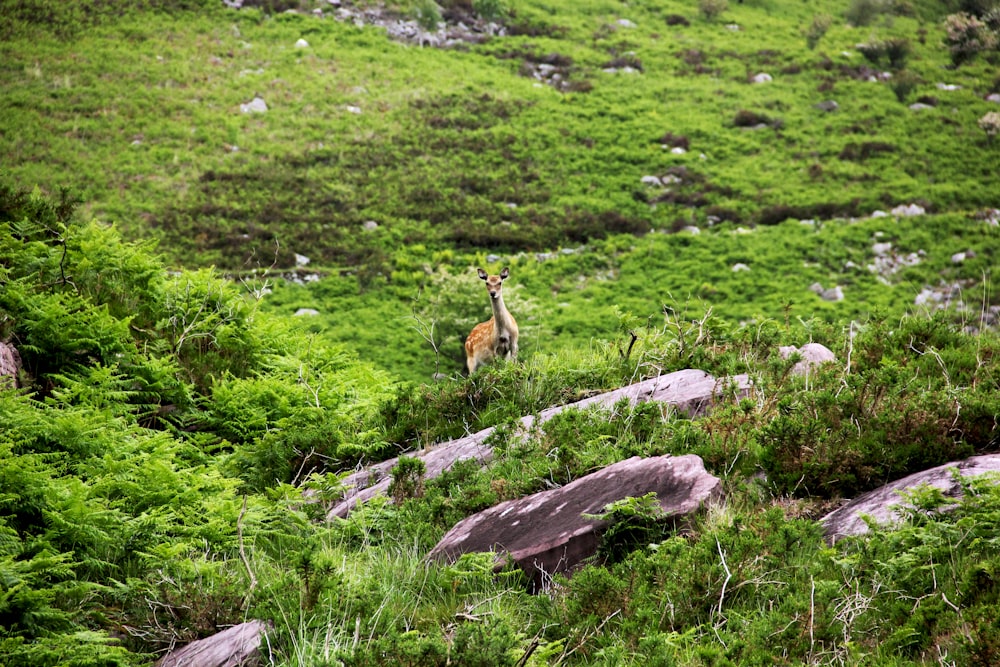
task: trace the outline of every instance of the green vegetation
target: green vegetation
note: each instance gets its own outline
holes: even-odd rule
[[[1000,486],[969,480],[958,503],[926,488],[910,493],[898,527],[828,545],[816,520],[839,501],[915,471],[999,448],[1000,356],[993,271],[1000,260],[996,116],[997,10],[991,2],[747,2],[471,1],[389,3],[385,15],[422,23],[500,21],[505,31],[450,49],[394,42],[379,28],[313,16],[309,0],[266,0],[237,11],[213,0],[105,1],[0,0],[0,341],[18,349],[23,367],[0,384],[0,663],[12,667],[147,665],[168,649],[252,618],[270,623],[266,665],[991,665],[1000,662],[998,546]],[[492,554],[470,554],[447,566],[424,556],[459,519],[500,502],[559,485],[631,456],[691,453],[722,479],[726,498],[678,529],[644,497],[613,503],[597,557],[534,596],[518,570],[493,571]],[[513,436],[520,416],[684,367],[754,378],[749,398],[727,393],[709,416],[690,421],[655,405],[563,413],[523,438]],[[483,469],[465,462],[432,480],[418,457],[400,457],[389,493],[340,520],[326,517],[348,471],[493,425],[494,460]],[[504,299],[521,326],[521,359],[462,376],[462,338],[490,309],[474,267],[511,266]],[[828,345],[839,361],[803,379],[777,348],[810,342]],[[920,204],[928,214],[870,216],[903,204]],[[240,111],[257,95],[267,103],[263,114]],[[836,286],[845,298],[828,302],[816,292]]]

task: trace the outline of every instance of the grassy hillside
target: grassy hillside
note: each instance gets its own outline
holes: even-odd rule
[[[998,143],[987,131],[1000,89],[988,2],[635,1],[555,0],[341,3],[394,21],[435,14],[482,29],[477,38],[445,47],[389,39],[384,29],[337,18],[329,2],[269,0],[236,11],[215,0],[0,1],[0,342],[17,349],[23,366],[0,390],[0,663],[14,667],[146,665],[172,647],[253,618],[272,624],[263,665],[990,665],[1000,663],[997,557],[999,486],[971,481],[958,504],[924,488],[911,495],[900,526],[828,546],[815,520],[842,500],[926,467],[999,448],[1000,377],[994,268],[1000,260]],[[471,555],[450,566],[427,563],[426,553],[457,520],[497,503],[565,483],[629,456],[696,453],[723,482],[725,500],[676,530],[638,501],[618,507],[597,557],[571,578],[557,577],[544,595],[529,595],[519,571],[492,572],[491,555]],[[513,420],[544,408],[680,368],[753,375],[751,398],[725,397],[709,417],[688,421],[654,407],[565,413],[525,440],[510,437]],[[483,470],[463,465],[391,502],[378,500],[341,521],[325,518],[346,471],[496,424],[495,460]],[[512,268],[504,294],[521,327],[521,360],[462,377],[462,339],[490,310],[474,268]],[[812,341],[830,346],[839,361],[804,381],[776,349]],[[961,10],[981,12],[980,41],[950,50],[944,16]],[[500,36],[476,14],[502,12]],[[268,111],[242,110],[258,96]]]
[[[976,122],[997,105],[984,98],[1000,86],[990,52],[953,67],[942,21],[950,7],[932,3],[908,6],[759,2],[734,3],[711,20],[693,3],[515,3],[509,7],[508,35],[445,50],[391,41],[383,29],[311,14],[231,10],[211,1],[189,11],[126,11],[112,20],[97,10],[91,23],[35,19],[10,22],[2,48],[2,149],[8,174],[22,187],[71,187],[83,193],[88,213],[115,224],[130,238],[154,237],[171,264],[240,271],[294,268],[298,254],[330,281],[284,299],[323,311],[321,328],[406,379],[426,380],[440,365],[411,323],[414,299],[444,271],[471,276],[474,263],[516,263],[515,277],[542,314],[534,349],[549,351],[607,337],[617,324],[609,300],[645,320],[668,300],[736,318],[787,316],[830,320],[854,317],[880,303],[901,314],[922,289],[956,273],[983,282],[982,268],[995,265],[996,236],[961,218],[998,204],[997,146]],[[943,275],[926,264],[908,271],[905,290],[884,291],[844,260],[865,267],[865,240],[856,229],[853,252],[841,247],[842,221],[914,202],[946,218],[922,218],[919,241],[887,220],[863,229],[901,240],[905,252],[927,251]],[[708,237],[613,242],[608,250],[597,241],[619,234],[675,233],[685,227],[700,227]],[[831,307],[804,292],[813,283],[846,285],[846,303]],[[534,267],[533,255],[583,246],[597,254]],[[446,373],[460,368],[460,335],[456,329],[435,344],[449,355]],[[949,271],[942,256],[974,249],[977,261]],[[446,311],[436,319],[467,322],[484,315],[482,303],[476,311]],[[821,228],[764,229],[789,219],[816,220]],[[725,273],[738,262],[754,270],[729,284]],[[269,107],[265,114],[240,111],[258,94]],[[755,229],[754,237],[730,237],[735,229]],[[989,277],[974,292],[994,294]],[[360,316],[339,317],[349,302]]]

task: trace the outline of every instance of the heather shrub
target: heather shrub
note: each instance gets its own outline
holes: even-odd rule
[[[833,20],[831,16],[827,14],[818,14],[813,16],[811,22],[805,32],[808,47],[810,50],[815,49],[821,39],[827,32],[831,26]]]
[[[981,53],[997,49],[999,38],[996,30],[980,19],[965,13],[951,14],[945,20],[945,29],[946,33],[945,42],[949,50],[953,65],[957,67],[972,60]]]
[[[699,11],[705,19],[711,21],[717,18],[728,9],[728,0],[699,0],[698,5]]]

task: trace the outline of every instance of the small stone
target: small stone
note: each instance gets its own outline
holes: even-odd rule
[[[920,102],[909,105],[909,109],[913,111],[920,111],[934,108],[933,106]]]
[[[632,29],[638,26],[632,21],[628,19],[619,19],[617,22],[618,25],[622,27]]]
[[[765,73],[758,73],[753,77],[752,82],[758,84],[763,83],[767,83],[773,81],[772,75]]]
[[[361,114],[363,110],[359,107],[351,105],[349,105],[344,108],[349,112],[355,114]]]
[[[730,268],[734,272],[742,272],[747,271],[747,272],[751,270],[749,266],[744,263],[736,263]]]
[[[296,266],[300,266],[299,267],[308,265],[311,261],[309,257],[297,253],[293,256],[295,257]]]
[[[295,48],[299,48],[300,49],[309,47],[309,43],[304,39],[301,38],[297,40],[295,44]]]
[[[924,215],[926,211],[923,207],[916,204],[911,204],[909,205],[901,205],[893,208],[891,212],[893,216],[900,217],[911,217]]]
[[[833,100],[827,100],[818,103],[813,106],[821,111],[830,112],[840,109],[837,102]]]
[[[368,220],[363,223],[363,228],[367,231],[374,231],[379,227],[378,223],[372,220]]]
[[[656,176],[650,175],[646,175],[641,178],[641,182],[646,185],[655,186],[661,186],[662,182],[660,178]]]
[[[269,111],[265,101],[261,97],[257,96],[248,103],[240,105],[240,108],[243,113],[263,113]]]
[[[961,263],[965,261],[967,257],[967,252],[959,252],[951,255],[951,262],[957,264]]]
[[[310,308],[299,308],[293,315],[299,317],[306,316],[317,316],[320,314],[318,310]]]

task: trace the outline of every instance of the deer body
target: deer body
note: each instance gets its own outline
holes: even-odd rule
[[[517,323],[504,304],[502,293],[502,283],[509,275],[509,269],[505,267],[499,275],[489,275],[482,268],[478,269],[478,276],[486,282],[493,313],[492,318],[475,326],[465,342],[468,370],[471,375],[478,367],[491,361],[499,356],[509,359],[515,359],[518,351],[518,330]]]

